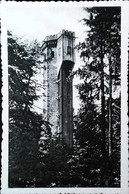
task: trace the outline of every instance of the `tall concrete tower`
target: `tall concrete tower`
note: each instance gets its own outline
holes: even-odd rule
[[[44,96],[44,104],[43,102],[44,113],[46,120],[52,124],[52,128],[53,134],[59,133],[61,141],[67,145],[67,146],[72,147],[73,131],[73,98],[72,79],[69,79],[69,76],[74,66],[75,60],[75,53],[74,49],[75,45],[75,33],[68,31],[62,30],[59,34],[46,37],[43,44],[44,68],[43,78]]]

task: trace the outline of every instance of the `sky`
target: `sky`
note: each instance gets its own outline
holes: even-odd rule
[[[79,22],[82,18],[86,17],[86,12],[82,10],[84,9],[81,7],[46,7],[42,6],[37,8],[31,7],[29,5],[24,7],[25,6],[19,6],[23,4],[17,4],[20,5],[16,7],[10,6],[8,6],[7,13],[7,25],[8,29],[12,30],[12,32],[25,38],[31,40],[36,39],[40,41],[42,41],[46,35],[52,34],[56,34],[63,29],[69,30],[75,32],[76,36],[80,41],[84,39],[85,35],[84,36],[84,32],[86,29],[82,23],[83,22]]]
[[[77,44],[82,41],[83,41],[86,36],[86,32],[88,29],[80,20],[87,17],[87,13],[84,11],[82,7],[61,7],[59,6],[55,7],[47,6],[43,5],[35,7],[28,4],[19,3],[16,5],[10,2],[9,4],[8,2],[7,15],[7,29],[11,31],[15,35],[20,37],[24,40],[32,41],[36,39],[41,43],[43,43],[42,42],[46,36],[50,35],[57,34],[63,29],[75,32],[76,40],[76,44]],[[79,101],[77,89],[76,90],[74,86],[73,89],[73,105],[76,113],[79,106]],[[78,68],[83,63],[80,58],[78,53],[76,51],[76,62],[74,68],[74,70]],[[35,106],[40,107],[38,110],[40,112],[42,111],[41,106],[42,108],[42,99],[40,99]],[[79,82],[79,78],[75,77],[73,81],[73,85],[75,85]],[[42,80],[42,77],[39,78]]]

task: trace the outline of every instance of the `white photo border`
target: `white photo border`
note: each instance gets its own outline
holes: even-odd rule
[[[128,189],[128,131],[127,100],[127,85],[128,49],[128,43],[129,21],[129,2],[125,1],[111,1],[105,2],[101,1],[97,2],[98,1],[90,2],[69,2],[39,2],[6,2],[1,2],[2,20],[2,34],[1,38],[2,46],[2,61],[3,79],[2,77],[3,85],[2,91],[3,99],[2,106],[3,110],[2,117],[3,126],[2,156],[2,194],[49,194],[47,193],[56,194],[112,194],[128,194],[129,190]],[[7,37],[6,18],[7,10],[7,6],[13,6],[15,7],[19,6],[23,7],[30,6],[37,8],[42,6],[45,7],[51,7],[51,6],[55,7],[59,6],[60,7],[78,7],[76,6],[85,7],[99,7],[104,6],[109,7],[113,6],[116,7],[121,6],[121,187],[119,188],[61,188],[8,188],[8,145],[9,147],[8,132],[9,127],[8,124],[8,68]]]

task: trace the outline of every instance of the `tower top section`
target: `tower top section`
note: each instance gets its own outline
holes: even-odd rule
[[[70,31],[66,30],[62,29],[64,30],[62,30],[57,34],[52,35],[48,36],[46,36],[43,42],[43,43],[55,40],[58,40],[61,36],[66,35],[64,36],[68,36],[72,38],[75,38],[75,32]]]
[[[63,29],[58,35],[58,38],[60,38],[60,36],[64,36],[62,35],[68,36],[72,38],[75,38],[75,32],[70,31],[66,30]]]
[[[43,52],[48,53],[53,52],[53,49],[57,48],[56,49],[56,58],[57,70],[57,74],[58,74],[61,67],[65,62],[65,65],[67,61],[74,65],[75,61],[75,32],[70,31],[62,29],[58,34],[47,36],[46,37],[43,42],[43,46],[42,48]],[[46,52],[46,50],[48,50],[51,52]],[[49,61],[50,63],[50,60]]]

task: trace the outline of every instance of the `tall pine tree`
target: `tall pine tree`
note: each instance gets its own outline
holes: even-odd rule
[[[88,160],[90,160],[89,169],[89,184],[93,186],[115,186],[119,186],[120,154],[120,78],[119,80],[120,74],[120,8],[117,7],[113,8],[100,7],[98,8],[91,8],[85,9],[89,14],[89,19],[84,18],[83,20],[85,24],[89,27],[88,35],[84,42],[78,44],[78,48],[81,53],[80,57],[83,57],[85,63],[84,67],[78,70],[79,77],[84,80],[83,84],[78,86],[80,97],[82,104],[79,113],[79,121],[77,134],[77,138],[81,147],[80,151],[83,150],[83,156],[85,161],[84,166],[88,166]],[[116,92],[116,90],[119,94],[113,98],[112,91]],[[115,158],[117,154],[117,164]],[[85,175],[86,180],[88,175]],[[94,172],[96,175],[95,177]]]

